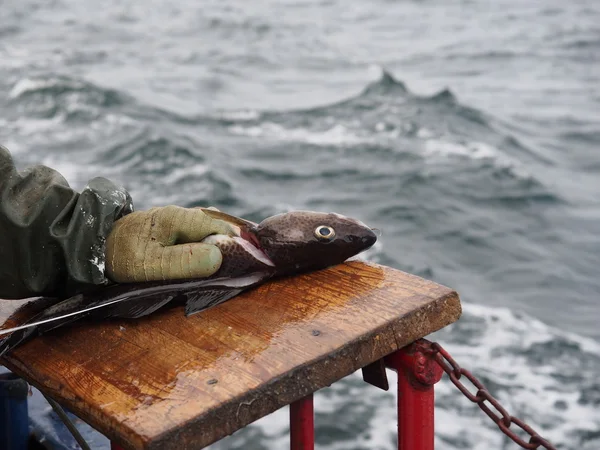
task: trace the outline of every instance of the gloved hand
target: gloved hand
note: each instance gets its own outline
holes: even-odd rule
[[[116,221],[106,241],[106,273],[109,279],[118,283],[207,277],[212,275],[220,268],[222,257],[220,250],[215,246],[198,242],[212,234],[235,234],[231,225],[224,221],[211,218],[200,209],[194,208],[185,208],[171,205],[131,213]]]

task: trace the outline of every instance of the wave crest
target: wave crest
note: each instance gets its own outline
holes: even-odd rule
[[[85,95],[87,99],[100,106],[110,106],[122,104],[124,100],[122,94],[115,90],[102,88],[86,81],[59,76],[49,76],[51,77],[28,78],[24,78],[20,80],[14,85],[9,94],[9,98],[14,99],[20,99],[35,95],[43,95],[53,97],[58,97],[72,93],[81,93]]]
[[[9,93],[9,100],[14,104],[18,104],[29,115],[46,118],[61,117],[65,122],[74,121],[92,121],[103,115],[109,110],[122,106],[128,102],[128,98],[124,94],[112,89],[103,88],[83,80],[70,78],[62,76],[38,77],[24,78],[16,82]]]

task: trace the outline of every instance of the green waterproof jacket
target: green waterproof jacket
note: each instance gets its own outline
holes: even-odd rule
[[[80,194],[70,188],[66,180],[56,171],[44,166],[37,166],[18,172],[7,149],[0,145],[0,298],[11,299],[39,296],[61,296],[70,295],[95,285],[109,284],[104,272],[104,243],[115,220],[133,211],[132,200],[127,191],[104,178],[93,178]]]

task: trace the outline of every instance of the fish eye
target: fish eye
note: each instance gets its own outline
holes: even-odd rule
[[[331,227],[323,225],[319,225],[315,230],[314,233],[316,237],[320,240],[330,241],[331,240],[335,237],[335,230]]]

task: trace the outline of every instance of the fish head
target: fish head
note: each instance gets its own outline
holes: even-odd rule
[[[308,270],[315,270],[338,264],[372,246],[377,240],[376,236],[368,226],[357,220],[334,213],[326,213],[307,211],[292,211],[267,218],[248,231],[252,234],[253,239],[257,245],[268,257],[274,264],[278,273],[290,273]]]

